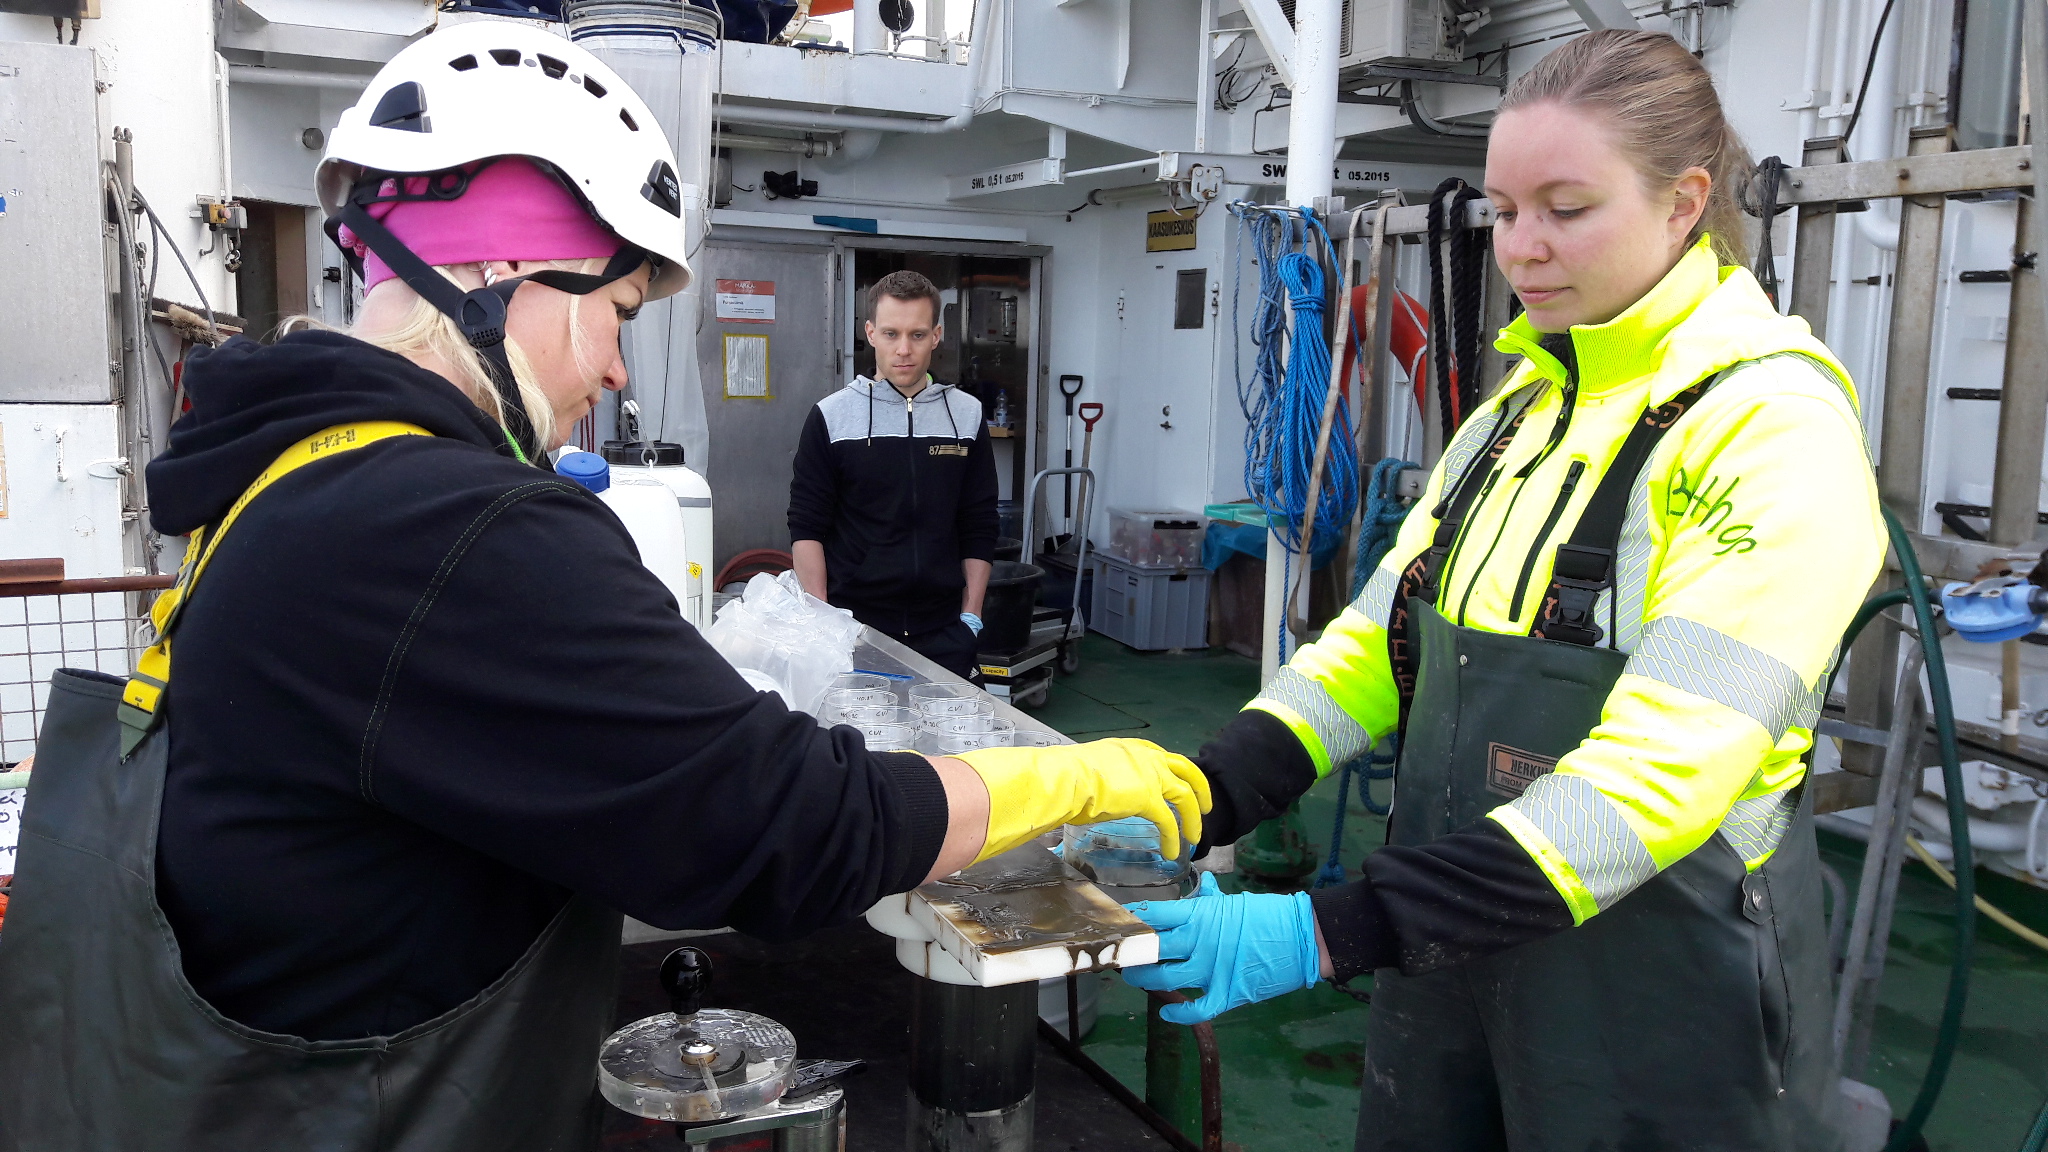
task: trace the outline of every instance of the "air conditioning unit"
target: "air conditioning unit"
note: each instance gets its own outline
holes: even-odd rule
[[[1460,0],[1344,0],[1341,10],[1339,38],[1344,47],[1339,59],[1339,71],[1351,71],[1369,64],[1439,67],[1463,61],[1464,29],[1455,14],[1474,5]],[[1294,20],[1295,0],[1277,0],[1291,25]]]

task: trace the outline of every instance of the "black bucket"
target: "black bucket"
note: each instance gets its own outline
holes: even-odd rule
[[[1021,561],[1022,551],[1022,543],[1020,539],[1014,537],[1000,536],[996,540],[994,548],[994,559],[998,561]]]
[[[1020,651],[1028,644],[1038,588],[1045,572],[1037,566],[1013,561],[998,560],[994,563],[982,609],[984,628],[977,645],[980,651],[998,653]]]

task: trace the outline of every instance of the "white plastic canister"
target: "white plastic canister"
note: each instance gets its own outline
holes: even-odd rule
[[[684,526],[685,569],[689,588],[687,599],[678,593],[684,616],[703,631],[712,624],[711,584],[715,576],[713,540],[713,506],[711,489],[702,475],[684,465],[684,452],[679,444],[663,441],[605,441],[602,451],[615,484],[631,478],[654,479],[672,492]]]
[[[623,522],[633,539],[643,564],[661,580],[675,599],[685,619],[698,625],[690,610],[692,584],[683,516],[668,485],[648,475],[614,476],[601,457],[588,452],[574,451],[563,454],[556,462],[557,472],[590,488]]]

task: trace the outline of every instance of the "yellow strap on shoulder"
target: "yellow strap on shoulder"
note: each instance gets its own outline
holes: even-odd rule
[[[156,722],[156,709],[169,682],[171,637],[182,608],[211,559],[218,544],[242,512],[261,493],[284,476],[308,464],[394,437],[433,435],[418,425],[392,421],[372,421],[331,427],[303,439],[284,451],[250,484],[217,524],[193,531],[175,585],[158,596],[150,612],[159,639],[141,655],[123,693],[119,716],[124,727],[122,755],[129,755]]]

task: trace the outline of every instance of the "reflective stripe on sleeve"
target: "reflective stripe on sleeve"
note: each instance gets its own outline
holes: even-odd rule
[[[1299,737],[1315,764],[1318,779],[1328,775],[1335,766],[1344,764],[1369,749],[1372,741],[1364,728],[1337,704],[1321,684],[1292,668],[1282,668],[1247,707],[1263,710],[1281,720]]]
[[[1383,567],[1376,570],[1352,607],[1372,622],[1384,628],[1388,625],[1391,615],[1392,600],[1400,581],[1400,573],[1393,569]]]
[[[1782,841],[1794,818],[1798,804],[1795,787],[1736,802],[1721,823],[1719,832],[1751,872],[1768,860]]]
[[[1579,924],[1607,908],[1658,873],[1649,850],[1612,801],[1589,779],[1552,772],[1534,779],[1520,797],[1490,813],[1490,817],[1505,828],[1532,855],[1572,910]]]
[[[1679,617],[1663,615],[1650,623],[1624,670],[1626,674],[1653,680],[1723,705],[1759,723],[1775,743],[1812,710],[1813,692],[1792,668],[1768,654],[1705,625]]]

